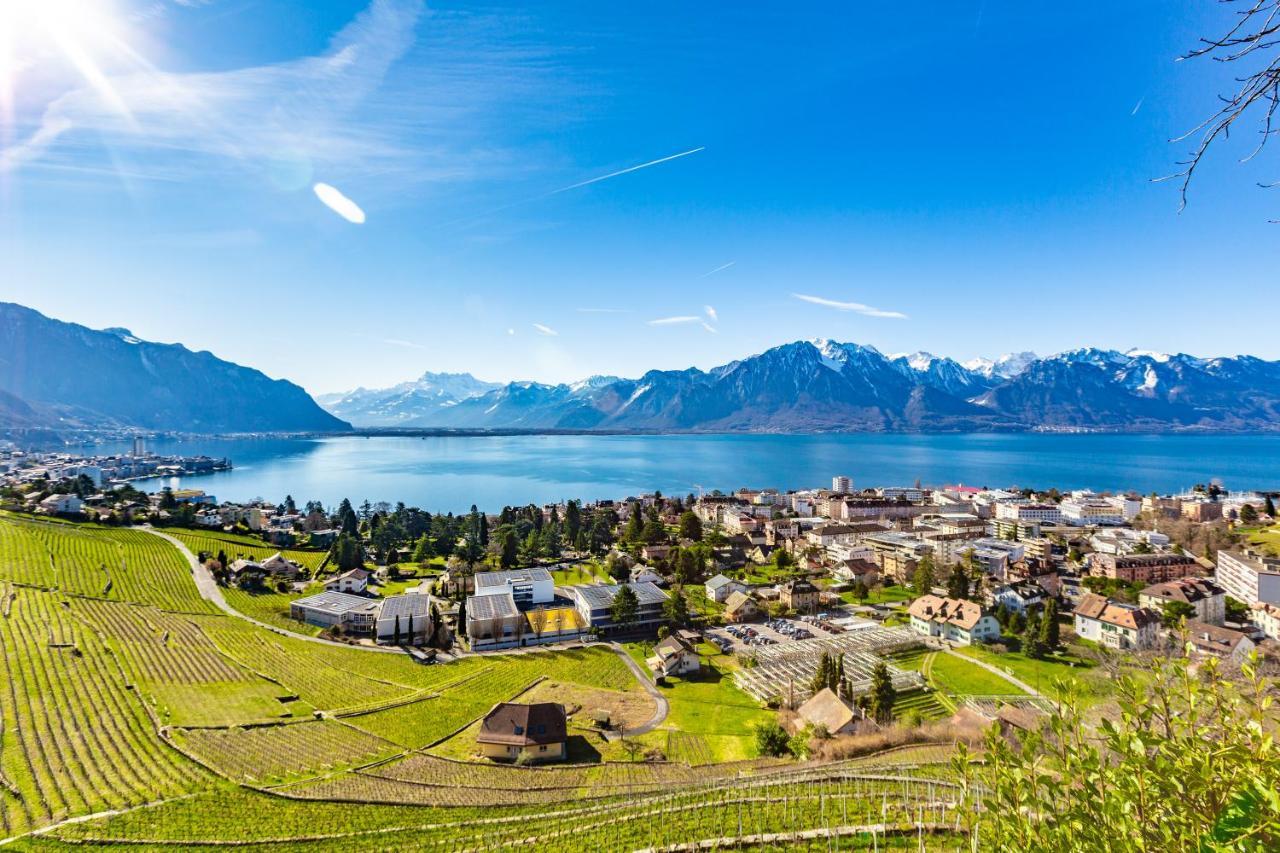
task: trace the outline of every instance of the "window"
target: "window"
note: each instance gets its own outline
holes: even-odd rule
[[[542,744],[539,748],[540,753],[541,752],[546,752],[547,750],[547,746]]]

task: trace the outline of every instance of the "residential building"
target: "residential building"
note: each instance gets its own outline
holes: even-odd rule
[[[784,583],[779,587],[780,600],[783,605],[798,613],[815,613],[820,605],[820,591],[813,583],[804,579],[796,579]]]
[[[341,574],[325,582],[324,587],[329,591],[353,594],[364,593],[367,589],[370,573],[362,568],[355,568]]]
[[[738,623],[755,620],[760,617],[761,613],[760,607],[753,597],[742,591],[735,591],[728,596],[725,603],[725,617],[728,621]]]
[[[1038,582],[1027,580],[1023,580],[997,587],[992,594],[992,606],[997,607],[1003,604],[1007,610],[1024,614],[1038,610],[1046,603],[1048,596],[1046,591]]]
[[[853,489],[853,483],[850,477],[846,476],[835,476],[832,479],[831,491],[837,494],[846,495],[852,493]]]
[[[689,643],[673,634],[658,642],[654,647],[654,655],[647,660],[648,667],[657,677],[678,676],[700,671],[701,660],[695,648]]]
[[[1201,578],[1185,578],[1151,585],[1142,590],[1138,598],[1139,605],[1161,612],[1166,604],[1177,602],[1193,607],[1194,614],[1188,618],[1207,624],[1221,626],[1225,620],[1225,592],[1221,587],[1209,580]]]
[[[1082,638],[1116,649],[1141,650],[1153,648],[1157,642],[1161,616],[1154,611],[1133,605],[1115,602],[1095,593],[1086,593],[1074,611],[1074,625],[1076,634]]]
[[[704,587],[707,598],[722,604],[733,592],[747,590],[745,585],[722,574],[717,575],[707,580]]]
[[[1245,632],[1203,622],[1187,622],[1187,639],[1196,654],[1218,657],[1234,663],[1243,662],[1257,646]]]
[[[1037,521],[1031,521],[1007,518],[996,518],[991,520],[990,527],[992,534],[998,538],[1019,541],[1024,541],[1041,538],[1041,523]]]
[[[1000,624],[977,603],[929,594],[916,599],[909,607],[911,627],[918,632],[927,636],[939,638],[962,645],[970,645],[976,642],[986,642],[998,639],[1000,635]]]
[[[550,603],[554,597],[554,582],[547,569],[539,567],[525,569],[475,573],[475,596],[510,594],[517,605],[526,607],[536,604]]]
[[[666,621],[663,611],[663,605],[668,599],[667,593],[650,583],[626,584],[635,595],[638,603],[635,619],[626,626],[616,624],[611,613],[614,600],[624,585],[594,585],[570,587],[568,591],[575,603],[575,608],[589,626],[603,634],[626,633],[651,633]]]
[[[1046,502],[1035,502],[1027,500],[1008,500],[994,503],[994,518],[1022,522],[1035,522],[1047,525],[1056,525],[1062,523],[1062,510],[1058,505]]]
[[[498,703],[482,720],[476,740],[482,754],[491,760],[502,761],[540,762],[564,760],[567,756],[567,718],[564,706],[558,703]]]
[[[1268,639],[1275,640],[1280,640],[1280,605],[1263,603],[1252,604],[1251,612],[1252,620]]]
[[[368,634],[372,632],[379,606],[378,600],[336,592],[324,592],[290,602],[290,617],[322,628],[337,628],[355,634]]]
[[[887,500],[901,501],[904,500],[910,502],[917,503],[923,501],[925,496],[924,490],[920,488],[910,487],[882,487],[875,490],[877,495]]]
[[[1258,556],[1247,551],[1218,551],[1215,581],[1229,596],[1247,605],[1262,603],[1280,605],[1280,559]]]
[[[1223,506],[1220,502],[1206,500],[1188,501],[1181,502],[1181,513],[1184,518],[1200,523],[1223,519]]]
[[[1083,495],[1064,499],[1059,506],[1063,523],[1074,526],[1102,526],[1123,525],[1126,521],[1123,507],[1110,500],[1098,496]]]
[[[50,514],[72,514],[81,512],[83,505],[83,500],[74,494],[52,494],[40,501],[39,505],[41,510]]]
[[[375,623],[375,638],[377,642],[404,645],[426,645],[434,633],[435,627],[432,622],[432,599],[430,595],[413,593],[387,597],[380,602]]]
[[[1189,555],[1168,553],[1162,554],[1137,554],[1119,555],[1095,553],[1088,556],[1089,572],[1093,574],[1126,582],[1152,584],[1181,578],[1203,575],[1204,571],[1196,560]]]
[[[886,532],[888,528],[882,523],[871,521],[862,521],[855,523],[828,523],[815,526],[806,533],[806,538],[809,542],[824,547],[830,547],[837,544],[846,545],[856,545],[863,542],[867,536]]]
[[[1132,553],[1137,549],[1144,547],[1152,551],[1163,550],[1171,542],[1167,535],[1154,531],[1118,528],[1096,532],[1090,538],[1090,544],[1096,552],[1117,555],[1124,555]]]
[[[522,645],[526,624],[524,616],[518,607],[510,590],[500,594],[472,595],[466,599],[465,614],[466,633],[472,650],[480,651],[515,647]]]

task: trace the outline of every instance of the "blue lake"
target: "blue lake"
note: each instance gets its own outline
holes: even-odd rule
[[[1020,486],[1169,492],[1217,479],[1230,489],[1280,489],[1280,436],[1223,435],[913,434],[810,435],[517,436],[513,437],[344,437],[317,439],[161,440],[149,444],[157,452],[227,456],[235,465],[234,471],[181,479],[181,486],[205,489],[223,501],[263,497],[277,502],[289,493],[298,501],[399,501],[436,511],[463,511],[473,503],[493,512],[507,504],[543,503],[566,498],[619,498],[657,489],[669,494],[754,487],[800,488],[828,486],[834,474],[850,475],[856,485],[962,484],[993,487]],[[146,488],[156,489],[167,483],[147,481]]]

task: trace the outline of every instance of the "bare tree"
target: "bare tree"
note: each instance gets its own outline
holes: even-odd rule
[[[1221,105],[1218,111],[1175,141],[1181,141],[1198,136],[1196,147],[1188,160],[1180,162],[1181,170],[1158,180],[1180,179],[1180,209],[1186,205],[1188,188],[1194,173],[1204,155],[1217,140],[1228,138],[1236,122],[1247,115],[1259,115],[1259,142],[1241,162],[1247,162],[1259,154],[1275,130],[1273,123],[1280,100],[1280,51],[1275,50],[1280,43],[1280,0],[1218,0],[1220,4],[1233,6],[1236,20],[1226,33],[1216,38],[1201,38],[1201,46],[1183,56],[1180,60],[1206,58],[1246,69],[1242,75],[1235,78],[1240,87],[1232,94],[1219,96]],[[1276,186],[1278,182],[1259,184],[1264,187]]]

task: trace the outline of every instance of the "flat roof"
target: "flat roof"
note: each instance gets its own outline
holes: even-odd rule
[[[516,583],[551,582],[552,578],[547,569],[539,567],[527,569],[476,573],[474,577],[476,589],[499,587]]]
[[[475,595],[468,597],[466,605],[466,614],[468,619],[492,619],[518,617],[520,613],[509,591],[501,594]]]
[[[304,608],[336,614],[344,613],[359,610],[374,610],[379,606],[379,601],[344,593],[334,592],[324,592],[294,601],[291,604]]]
[[[385,598],[382,602],[379,614],[380,618],[387,618],[415,616],[426,616],[430,614],[431,596],[420,594],[403,594]]]
[[[606,608],[612,605],[614,598],[623,585],[615,584],[609,585],[598,584],[572,587],[574,594],[580,596],[592,610]],[[627,583],[636,594],[639,605],[643,606],[657,604],[667,600],[668,595],[651,582]]]

